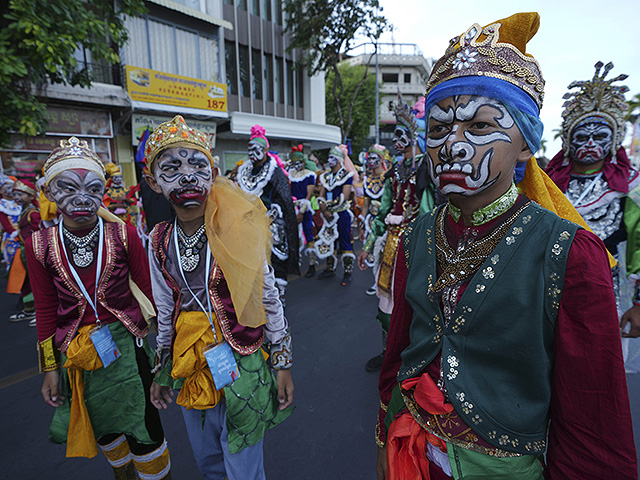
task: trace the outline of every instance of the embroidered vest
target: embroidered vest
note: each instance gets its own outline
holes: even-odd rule
[[[125,224],[104,222],[104,252],[102,272],[97,286],[98,292],[98,303],[116,318],[122,322],[131,333],[137,337],[145,337],[148,331],[148,326],[135,299],[131,293],[129,284],[128,241]],[[66,351],[80,324],[87,308],[91,308],[76,283],[67,265],[67,261],[63,259],[57,225],[45,229],[33,232],[31,236],[35,256],[44,267],[51,272],[58,292],[58,321],[55,336],[55,344],[62,352]]]
[[[256,328],[244,327],[238,323],[230,292],[222,271],[215,260],[215,251],[214,259],[208,282],[208,289],[212,307],[220,326],[225,339],[234,350],[242,355],[249,355],[261,348],[264,338],[264,331],[262,326]],[[173,233],[173,221],[165,221],[157,224],[151,234],[152,246],[158,259],[163,276],[166,282],[172,290],[175,305],[172,315],[172,323],[175,331],[175,325],[180,312],[181,298],[180,287],[167,270],[168,253],[169,243]]]
[[[568,252],[578,227],[531,202],[516,220],[493,251],[471,279],[446,327],[439,299],[430,297],[427,287],[436,282],[435,221],[440,208],[419,217],[407,227],[404,240],[408,269],[406,297],[414,312],[410,333],[410,345],[402,352],[402,366],[398,375],[399,382],[417,375],[442,351],[444,382],[451,402],[464,421],[487,442],[501,449],[524,454],[538,454],[545,451],[551,393],[555,323],[560,302]]]

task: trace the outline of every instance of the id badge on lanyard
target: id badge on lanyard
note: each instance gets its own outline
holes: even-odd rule
[[[178,261],[177,265],[186,286],[196,302],[208,318],[214,335],[214,344],[207,345],[202,351],[211,372],[216,389],[220,390],[224,387],[234,382],[239,376],[239,370],[232,350],[228,343],[224,341],[218,344],[218,341],[213,320],[212,308],[207,286],[211,267],[211,250],[207,241],[207,247],[205,271],[205,286],[208,308],[205,307],[189,286],[184,273],[181,262],[181,257],[178,245],[177,224],[177,217],[174,223],[174,232],[173,237],[175,249]]]
[[[90,338],[105,368],[115,361],[121,354],[112,336],[110,329],[106,326],[101,325],[97,307],[98,306],[97,295],[98,285],[101,272],[103,248],[104,248],[104,227],[102,218],[98,218],[99,228],[99,235],[95,282],[94,289],[94,297],[90,296],[66,252],[63,234],[63,220],[59,224],[59,233],[61,245],[61,250],[66,258],[71,273],[83,295],[95,313],[97,328],[93,329],[90,334]]]

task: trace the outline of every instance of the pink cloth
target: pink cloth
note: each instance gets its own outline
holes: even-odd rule
[[[630,173],[631,165],[624,148],[620,148],[617,152],[616,157],[613,161],[610,155],[605,161],[602,169],[605,177],[611,189],[625,193],[629,191],[628,181]],[[563,151],[559,151],[549,163],[545,170],[549,176],[563,192],[566,192],[570,181],[571,165],[570,159],[566,158]]]

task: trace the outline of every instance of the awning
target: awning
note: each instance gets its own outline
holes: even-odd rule
[[[170,0],[147,0],[153,3],[163,6],[167,8],[204,21],[233,31],[233,25],[229,22],[223,19],[211,16],[199,10],[194,9],[180,3]]]
[[[134,111],[149,111],[185,115],[191,115],[197,118],[205,117],[210,118],[228,118],[228,112],[223,112],[192,108],[161,104],[131,100],[131,105]]]
[[[307,144],[313,149],[318,149],[327,148],[333,145],[342,143],[340,130],[337,126],[315,123],[306,121],[240,112],[231,112],[231,118],[230,127],[233,134],[249,136],[251,127],[258,124],[264,127],[268,138],[275,138],[288,140]]]

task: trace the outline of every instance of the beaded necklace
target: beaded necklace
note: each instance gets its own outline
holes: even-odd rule
[[[185,234],[179,224],[177,224],[178,244],[180,255],[180,262],[183,270],[187,272],[193,272],[197,267],[200,260],[200,252],[207,240],[205,225],[203,223],[193,235],[189,236]]]
[[[97,222],[93,229],[86,236],[77,236],[73,234],[65,228],[63,228],[63,233],[66,240],[65,243],[71,252],[71,257],[75,265],[80,268],[86,268],[94,261],[94,253],[93,251],[97,244],[98,239],[99,226]]]
[[[509,210],[515,203],[518,197],[518,190],[514,182],[507,191],[507,192],[488,205],[477,210],[472,214],[471,223],[474,226],[479,226],[499,216]],[[461,215],[461,210],[450,202],[449,203],[449,212],[453,219],[458,222]]]

